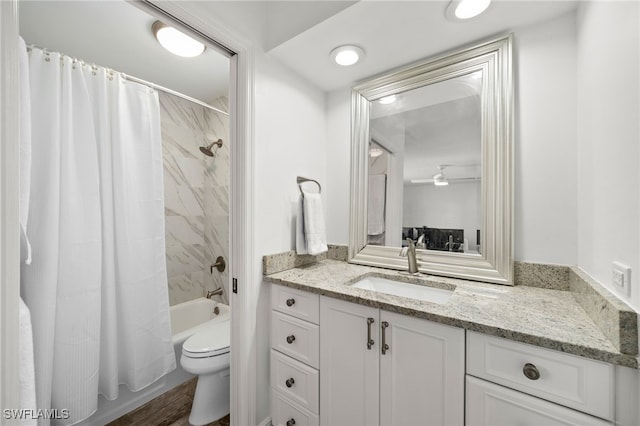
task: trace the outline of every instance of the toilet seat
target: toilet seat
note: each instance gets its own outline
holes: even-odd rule
[[[228,319],[223,321],[217,320],[212,320],[200,330],[186,340],[183,345],[182,352],[183,355],[190,358],[202,358],[220,356],[230,352],[230,322]]]

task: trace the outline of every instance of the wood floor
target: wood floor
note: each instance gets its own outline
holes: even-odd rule
[[[205,426],[230,426],[230,416],[228,415],[215,422],[211,423]],[[170,426],[189,426],[188,417],[188,413],[186,416],[173,423],[170,424]]]
[[[135,410],[111,422],[106,426],[189,426],[188,418],[193,400],[197,379],[195,376],[194,378],[156,398]],[[230,426],[230,416],[228,415],[221,419],[205,426]]]

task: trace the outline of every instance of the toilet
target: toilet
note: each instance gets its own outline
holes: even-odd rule
[[[217,420],[230,413],[230,320],[221,320],[210,321],[184,342],[180,362],[185,371],[198,376],[195,394],[189,420],[190,424],[198,426],[207,424]]]

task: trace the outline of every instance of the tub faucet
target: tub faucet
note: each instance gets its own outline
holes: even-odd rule
[[[403,247],[400,253],[400,256],[407,257],[408,261],[408,271],[411,275],[419,272],[418,269],[416,257],[416,248],[413,242],[410,238],[407,238],[408,247]]]
[[[210,299],[215,295],[222,295],[223,293],[223,289],[221,288],[217,288],[217,289],[209,291],[207,291],[206,296],[206,298]]]

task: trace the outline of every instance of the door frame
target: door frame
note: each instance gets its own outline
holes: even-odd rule
[[[177,2],[150,0],[134,1],[126,0],[155,16],[163,16],[179,26],[235,53],[230,59],[230,143],[231,147],[230,254],[230,275],[237,283],[238,293],[230,293],[231,315],[231,403],[232,425],[256,425],[256,380],[257,370],[255,344],[255,331],[258,285],[254,277],[254,231],[253,202],[254,198],[253,151],[254,55],[251,45],[222,23],[203,19]],[[20,250],[19,231],[19,139],[18,0],[2,0],[0,4],[0,284],[0,408],[18,408],[18,368],[19,364],[18,349],[19,256]]]
[[[19,357],[18,347],[20,274],[19,197],[19,105],[18,12],[17,0],[0,1],[0,376],[0,402],[2,410],[19,408],[19,379],[18,375]]]

